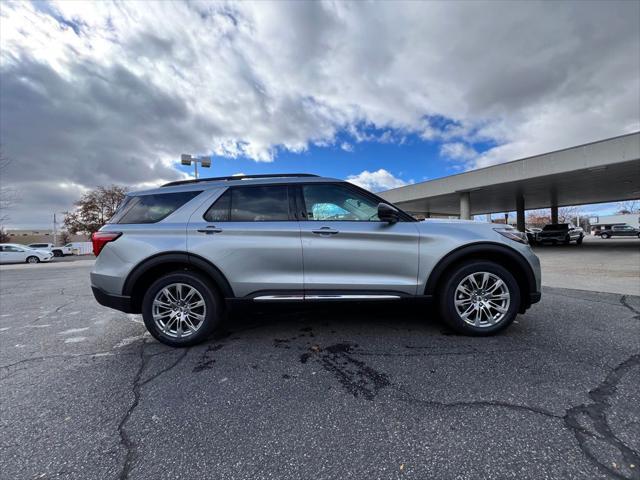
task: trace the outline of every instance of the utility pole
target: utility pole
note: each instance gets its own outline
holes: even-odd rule
[[[54,246],[57,246],[57,227],[56,214],[54,211],[53,218],[53,242]]]

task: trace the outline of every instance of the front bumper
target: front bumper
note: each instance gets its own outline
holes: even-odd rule
[[[539,236],[539,234],[536,238],[537,242],[554,241],[564,241],[568,238],[566,234],[556,234],[558,235]]]
[[[108,293],[97,287],[91,286],[95,298],[98,303],[104,306],[118,310],[127,313],[136,313],[133,308],[131,297],[128,296],[116,295]]]

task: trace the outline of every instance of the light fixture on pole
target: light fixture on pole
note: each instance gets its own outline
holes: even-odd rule
[[[211,156],[206,156],[198,158],[192,156],[188,154],[181,154],[181,164],[189,166],[193,163],[194,167],[195,175],[196,180],[198,177],[198,163],[200,163],[202,168],[210,168],[211,164]]]

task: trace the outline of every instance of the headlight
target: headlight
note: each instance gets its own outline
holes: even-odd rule
[[[506,228],[493,228],[496,232],[516,242],[524,244],[528,244],[528,240],[527,236],[525,232],[521,232],[512,228]]]

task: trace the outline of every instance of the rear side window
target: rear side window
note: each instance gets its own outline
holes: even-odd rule
[[[109,223],[128,224],[137,224],[154,223],[163,219],[175,211],[183,205],[201,193],[201,191],[186,191],[188,192],[167,193],[135,196],[129,196],[118,209],[112,218]]]
[[[209,222],[232,221],[242,222],[247,221],[289,221],[289,205],[288,190],[286,186],[256,186],[254,187],[238,187],[227,190],[209,209],[204,215],[204,219]]]

